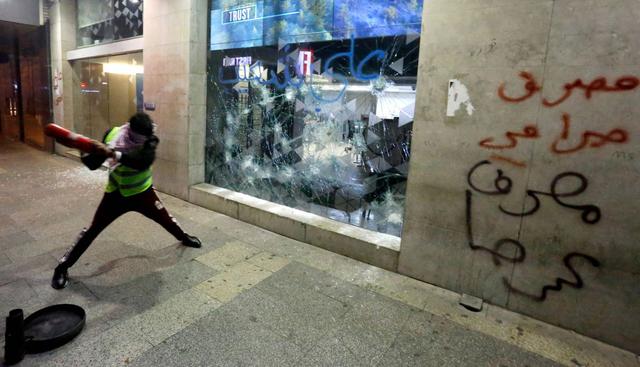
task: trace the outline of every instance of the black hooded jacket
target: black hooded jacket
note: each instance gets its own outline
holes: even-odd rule
[[[141,148],[127,153],[123,153],[119,161],[123,165],[138,170],[144,170],[151,166],[155,159],[155,152],[156,148],[159,143],[159,139],[154,135],[150,135]],[[94,170],[100,167],[107,158],[100,154],[84,154],[80,157],[82,161],[89,169]],[[105,142],[107,135],[111,132],[112,128],[109,128],[105,133],[102,139],[103,144]]]

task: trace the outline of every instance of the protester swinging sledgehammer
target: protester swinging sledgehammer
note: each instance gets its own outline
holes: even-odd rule
[[[151,166],[155,158],[155,150],[160,140],[154,135],[155,125],[148,114],[140,112],[132,116],[127,124],[109,129],[104,135],[103,144],[98,143],[96,152],[82,155],[81,160],[91,171],[99,168],[106,160],[109,165],[109,175],[105,193],[97,209],[90,227],[81,231],[75,243],[59,261],[59,265],[55,268],[51,284],[54,289],[63,289],[68,284],[68,269],[73,266],[94,240],[108,225],[120,216],[130,211],[135,211],[153,220],[162,226],[185,246],[198,248],[202,246],[199,239],[184,232],[178,224],[175,218],[170,215],[156,194],[152,182]]]

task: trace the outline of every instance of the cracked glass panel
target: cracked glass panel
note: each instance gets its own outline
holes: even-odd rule
[[[409,0],[392,2],[356,0],[303,0],[246,2],[213,0],[211,4],[211,40],[208,64],[207,136],[206,143],[206,181],[215,185],[368,229],[399,236],[402,229],[406,184],[410,157],[422,6],[422,2]]]

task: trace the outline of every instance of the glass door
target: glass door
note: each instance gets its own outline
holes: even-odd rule
[[[111,127],[118,126],[128,121],[129,117],[142,109],[143,103],[143,60],[142,53],[127,54],[75,61],[73,68],[78,81],[74,87],[74,91],[75,125],[77,132],[98,140],[102,139],[105,131]]]

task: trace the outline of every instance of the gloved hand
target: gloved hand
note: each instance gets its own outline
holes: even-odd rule
[[[97,141],[94,141],[95,147],[95,153],[99,155],[103,156],[107,158],[111,158],[115,157],[115,151],[106,145]]]
[[[159,140],[155,135],[151,135],[145,142],[143,146],[144,149],[148,149],[155,150],[159,142]]]

